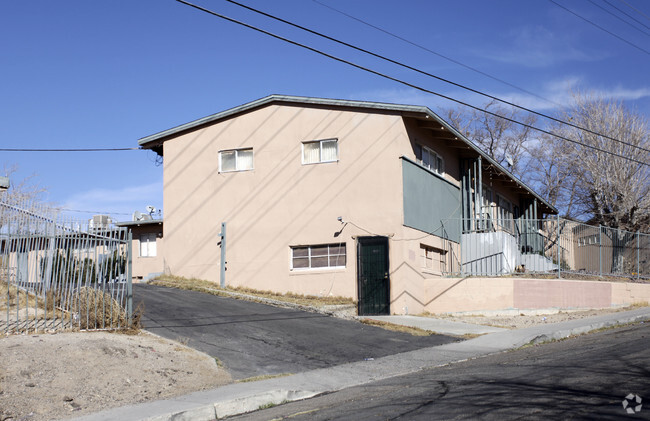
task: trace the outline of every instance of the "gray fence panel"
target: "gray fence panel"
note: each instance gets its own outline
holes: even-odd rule
[[[467,230],[463,233],[461,239],[460,275],[496,276],[519,273],[555,273],[559,276],[569,276],[573,274],[603,277],[609,276],[636,279],[650,279],[650,234],[630,232],[602,226],[595,226],[559,218],[539,220],[513,220],[479,229]],[[460,226],[462,221],[449,219],[444,222],[452,226]],[[480,226],[474,223],[463,222],[462,226]],[[514,230],[501,228],[505,226],[514,228]]]
[[[108,223],[98,226],[86,221],[63,220],[53,208],[27,202],[0,201],[0,333],[15,333],[33,331],[46,331],[73,328],[93,330],[125,328],[130,325],[132,305],[130,291],[131,278],[127,273],[130,257],[130,238],[127,230]]]

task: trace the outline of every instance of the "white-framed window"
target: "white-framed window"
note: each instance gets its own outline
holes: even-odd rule
[[[444,173],[444,161],[441,156],[430,148],[422,145],[420,147],[420,155],[419,163],[425,167],[441,175],[445,174]]]
[[[311,245],[309,246],[297,246],[291,247],[291,269],[311,269],[334,268],[344,268],[346,265],[346,243],[339,243],[337,244]]]
[[[245,171],[253,169],[253,148],[244,148],[242,149],[224,150],[219,152],[219,172],[226,172]]]
[[[598,234],[595,234],[591,235],[585,236],[578,238],[578,246],[599,245],[600,243],[600,235]]]
[[[302,164],[310,164],[330,162],[334,162],[338,161],[339,154],[338,147],[338,139],[327,139],[302,142]]]
[[[140,243],[140,257],[154,257],[157,255],[156,244],[156,239],[157,237],[155,233],[149,233],[147,234],[141,234],[139,239]]]

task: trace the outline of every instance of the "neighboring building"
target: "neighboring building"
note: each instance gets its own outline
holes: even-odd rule
[[[134,282],[147,281],[154,277],[163,273],[165,261],[163,255],[163,219],[144,219],[140,220],[115,223],[120,227],[125,227],[132,233],[132,278]]]
[[[460,272],[460,242],[463,235],[487,235],[487,231],[517,236],[513,218],[522,224],[556,211],[553,207],[426,107],[366,102],[272,95],[141,139],[138,144],[164,157],[165,266],[172,274],[220,281],[219,235],[223,221],[227,228],[227,285],[302,294],[346,296],[359,300],[359,314],[415,313],[423,310],[428,286],[442,276]],[[534,247],[527,245],[523,251],[534,253]],[[475,255],[477,261],[492,257]],[[527,237],[538,232],[532,226]]]

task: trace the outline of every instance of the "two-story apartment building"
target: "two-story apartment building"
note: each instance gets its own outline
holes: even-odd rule
[[[302,294],[348,296],[359,301],[359,314],[411,313],[423,310],[426,285],[448,274],[459,273],[460,240],[463,233],[479,233],[515,218],[535,219],[556,210],[427,107],[356,101],[272,95],[141,139],[138,144],[164,157],[164,261],[171,274],[220,281],[220,224],[227,223],[226,278],[228,285]]]

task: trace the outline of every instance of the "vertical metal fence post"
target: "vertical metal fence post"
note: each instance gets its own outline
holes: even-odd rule
[[[128,324],[127,328],[132,327],[133,305],[132,278],[132,234],[131,230],[128,230],[127,239],[127,271],[126,278],[127,288],[127,303],[126,301],[127,308]]]
[[[558,275],[558,279],[561,279],[561,266],[560,245],[560,217],[558,212],[557,219],[557,240],[556,244],[557,250],[557,259]]]
[[[462,209],[461,211],[461,217],[458,222],[459,222],[459,232],[460,236],[459,239],[460,259],[459,257],[460,269],[459,267],[460,276],[463,277],[465,276],[464,268],[463,249],[463,233],[464,221],[462,217]]]
[[[640,277],[640,234],[638,230],[636,234],[637,244],[637,281]]]
[[[600,277],[602,277],[603,266],[602,257],[602,226],[599,225],[599,269]]]

